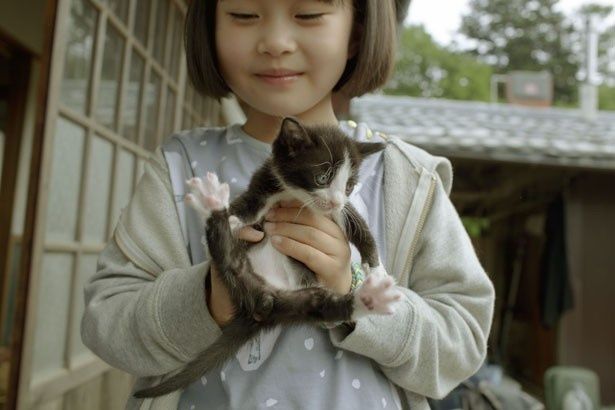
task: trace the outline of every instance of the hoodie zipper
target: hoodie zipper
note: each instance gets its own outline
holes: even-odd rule
[[[425,205],[422,210],[417,225],[416,233],[415,233],[404,268],[402,275],[407,272],[409,276],[409,270],[412,265],[414,260],[415,250],[416,247],[424,226],[426,218],[430,209],[431,209],[436,183],[436,179],[433,174],[429,176],[431,179],[430,184],[426,198]]]

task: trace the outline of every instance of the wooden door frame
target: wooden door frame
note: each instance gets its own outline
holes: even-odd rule
[[[45,7],[44,20],[44,36],[42,52],[40,56],[40,77],[38,83],[36,106],[36,112],[32,151],[30,162],[30,172],[28,180],[28,191],[25,215],[25,221],[22,242],[22,248],[15,303],[14,327],[12,336],[11,349],[12,358],[10,367],[8,393],[6,407],[10,409],[18,408],[21,384],[23,363],[24,341],[26,321],[26,314],[28,307],[28,292],[30,281],[30,272],[33,264],[32,255],[34,255],[34,239],[39,188],[42,154],[43,141],[47,117],[47,107],[49,98],[50,70],[51,60],[54,41],[55,25],[58,0],[47,0]]]

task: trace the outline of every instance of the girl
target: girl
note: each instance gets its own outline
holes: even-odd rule
[[[212,170],[231,185],[231,199],[244,189],[253,171],[267,157],[283,116],[293,116],[308,124],[338,124],[332,106],[333,91],[353,97],[382,87],[391,71],[395,44],[395,8],[391,0],[193,0],[188,9],[185,35],[189,76],[198,91],[214,98],[233,92],[244,104],[247,122],[223,128],[199,128],[173,136],[156,152],[98,263],[98,271],[85,288],[86,307],[82,321],[82,341],[106,362],[139,377],[133,391],[160,383],[211,344],[234,314],[227,291],[203,252],[202,227],[183,203],[184,180]],[[380,258],[404,295],[393,316],[370,316],[354,323],[330,324],[329,329],[306,326],[277,330],[261,335],[247,345],[221,370],[209,372],[187,389],[153,399],[127,401],[127,409],[218,409],[239,408],[322,409],[429,408],[426,397],[442,398],[460,382],[474,373],[484,360],[494,301],[494,290],[449,199],[452,175],[450,163],[394,138],[372,132],[366,125],[347,122],[338,125],[356,139],[387,142],[386,150],[365,160],[358,184],[350,200],[367,221],[377,241]],[[308,265],[322,285],[342,294],[352,291],[353,261],[360,260],[335,222],[304,209],[297,217],[298,203],[284,203],[269,218],[265,231],[280,238],[277,250]],[[246,227],[239,235],[243,240],[259,241],[264,233]]]

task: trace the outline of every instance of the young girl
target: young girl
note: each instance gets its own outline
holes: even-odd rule
[[[204,255],[203,228],[183,202],[185,179],[212,171],[231,185],[231,200],[245,188],[253,171],[268,157],[283,116],[293,116],[307,124],[335,124],[358,140],[387,142],[385,150],[368,158],[363,164],[358,183],[349,200],[367,221],[376,240],[381,260],[404,294],[392,316],[370,316],[353,323],[282,328],[262,334],[246,346],[220,370],[210,371],[186,389],[153,399],[127,401],[129,409],[324,409],[429,408],[426,397],[440,398],[476,371],[484,360],[495,294],[449,197],[452,175],[450,163],[392,137],[373,132],[364,124],[338,123],[332,107],[333,91],[353,97],[382,87],[391,71],[395,44],[395,8],[392,0],[193,0],[189,7],[185,31],[189,74],[197,90],[213,98],[233,92],[245,105],[247,122],[222,128],[199,128],[172,136],[157,152],[149,164],[131,202],[123,212],[112,239],[100,256],[97,273],[85,288],[86,307],[82,321],[82,339],[87,346],[109,364],[139,377],[133,391],[155,385],[173,374],[216,340],[234,312],[227,291],[220,283],[216,269]],[[299,203],[291,202],[276,208],[264,230],[280,239],[277,250],[310,266],[321,284],[341,294],[352,292],[353,262],[359,260],[356,250],[350,247],[339,227],[329,219],[304,209],[297,218]],[[264,234],[249,227],[239,233],[243,240],[259,241]]]

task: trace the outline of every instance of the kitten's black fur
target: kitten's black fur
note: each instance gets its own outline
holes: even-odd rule
[[[383,149],[385,144],[358,142],[345,135],[337,126],[303,127],[297,120],[286,118],[272,147],[272,155],[254,174],[246,191],[234,200],[227,209],[212,211],[206,222],[206,237],[212,260],[236,307],[235,317],[223,330],[222,336],[177,374],[157,386],[141,390],[134,394],[138,398],[159,396],[187,386],[212,368],[220,367],[246,343],[260,332],[282,324],[287,324],[350,321],[356,304],[353,294],[339,295],[317,284],[314,274],[303,264],[291,258],[303,285],[298,289],[281,289],[273,287],[254,271],[247,254],[262,245],[264,241],[254,244],[235,238],[228,219],[233,214],[245,225],[261,224],[268,209],[280,198],[288,198],[302,191],[303,196],[323,188],[314,177],[328,175],[328,184],[338,172],[347,154],[352,165],[345,191],[345,200],[355,186],[362,159]],[[363,263],[374,269],[379,263],[376,244],[365,221],[349,202],[345,201],[343,212],[338,212],[336,221],[359,251]]]

